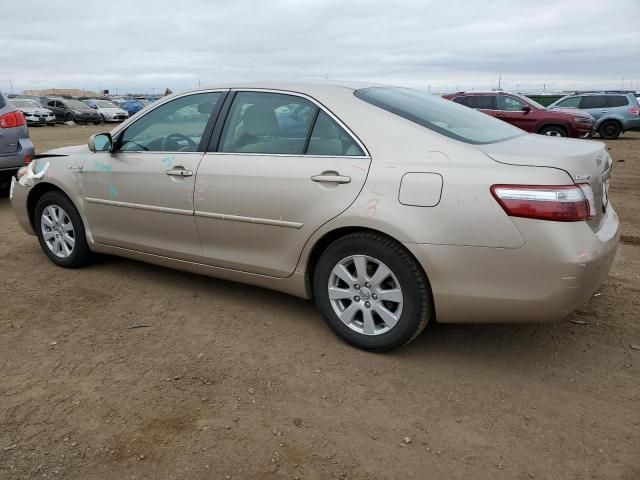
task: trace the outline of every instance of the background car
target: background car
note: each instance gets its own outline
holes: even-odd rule
[[[130,99],[125,101],[121,104],[121,108],[127,112],[129,116],[133,116],[136,113],[143,109],[149,102],[142,100]]]
[[[4,95],[0,92],[0,192],[4,195],[8,191],[11,179],[19,169],[32,161],[34,153],[34,147],[29,137],[29,134],[24,115],[12,105]]]
[[[31,99],[15,98],[10,100],[13,106],[24,114],[26,121],[29,126],[36,125],[50,125],[54,126],[56,122],[55,114],[50,110],[41,106],[41,105],[34,100]]]
[[[550,105],[548,109],[556,109],[565,108],[578,109],[589,113],[596,119],[595,128],[600,136],[605,139],[614,139],[626,131],[640,131],[640,104],[633,93],[619,92],[597,92],[568,95]]]
[[[569,109],[561,110],[551,110],[524,96],[512,93],[502,92],[460,92],[453,94],[444,95],[443,98],[449,99],[455,102],[478,110],[507,122],[528,132],[551,136],[582,138],[590,138],[593,132],[594,119],[588,114]]]
[[[59,97],[60,98],[49,98],[45,100],[47,108],[53,111],[57,120],[67,122],[72,121],[76,123],[91,123],[98,124],[102,123],[102,116],[94,109],[93,109],[86,104],[78,100]]]
[[[100,99],[88,99],[83,101],[92,108],[98,111],[102,117],[103,122],[121,122],[127,119],[129,115],[126,111],[109,101]]]
[[[56,159],[39,158],[30,170],[48,167],[47,176],[35,179],[26,168],[15,185],[12,202],[20,226],[37,237],[45,255],[58,266],[73,268],[89,263],[92,252],[110,253],[275,289],[314,300],[330,328],[347,342],[367,350],[384,351],[410,343],[434,318],[441,322],[512,322],[560,320],[588,299],[607,277],[615,255],[619,236],[618,217],[608,201],[607,191],[612,161],[603,143],[531,135],[495,118],[420,91],[393,87],[358,88],[347,84],[253,83],[248,86],[205,89],[168,97],[108,133],[92,135],[87,144],[53,150]]]

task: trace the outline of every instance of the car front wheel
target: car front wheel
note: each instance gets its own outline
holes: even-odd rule
[[[349,343],[361,349],[379,352],[391,350],[402,346],[414,340],[428,323],[432,315],[432,306],[430,290],[424,274],[414,258],[398,243],[379,234],[363,232],[348,235],[335,241],[321,255],[314,271],[313,286],[316,304],[331,329]]]
[[[44,194],[38,201],[35,208],[34,225],[42,249],[52,262],[59,266],[67,268],[76,268],[89,263],[92,255],[87,243],[83,222],[77,210],[73,204],[66,196],[59,192],[52,191]]]
[[[562,137],[566,137],[568,136],[567,132],[563,127],[557,126],[550,126],[548,127],[544,127],[544,128],[540,130],[540,134],[542,135],[551,136]]]

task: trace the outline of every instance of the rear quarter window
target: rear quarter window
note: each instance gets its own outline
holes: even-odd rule
[[[618,107],[627,106],[629,103],[627,96],[617,95],[615,96],[611,96],[607,97],[607,103],[609,107]]]
[[[6,102],[3,95],[0,92],[0,108],[2,108],[6,106]]]

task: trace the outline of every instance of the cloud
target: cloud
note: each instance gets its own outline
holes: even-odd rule
[[[102,88],[123,91],[179,90],[222,81],[260,79],[345,79],[387,82],[443,89],[462,88],[489,88],[501,72],[505,86],[536,89],[546,82],[548,88],[620,87],[622,77],[626,78],[625,88],[640,82],[640,4],[639,0],[521,1],[406,1],[290,0],[250,1],[246,0],[114,1],[105,2],[27,0],[3,4],[0,59],[0,88],[7,89],[10,79],[15,89],[54,87]]]

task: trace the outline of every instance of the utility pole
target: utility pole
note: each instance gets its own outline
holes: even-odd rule
[[[624,90],[624,77],[622,77],[621,88],[621,90]]]
[[[12,80],[9,80],[11,93],[13,96],[14,91],[13,93],[13,89]]]
[[[501,73],[499,73],[498,86],[498,91],[502,90],[501,89]]]

